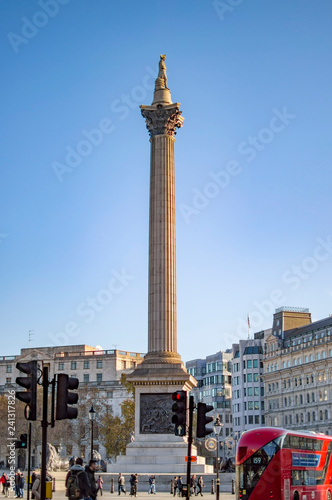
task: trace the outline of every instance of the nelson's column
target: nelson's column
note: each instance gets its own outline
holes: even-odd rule
[[[149,265],[148,304],[148,352],[143,361],[127,379],[135,385],[135,440],[127,446],[126,455],[118,457],[116,466],[112,465],[110,471],[132,472],[167,473],[174,474],[185,473],[186,469],[184,458],[187,453],[187,438],[174,436],[174,426],[171,422],[172,410],[171,394],[178,390],[190,391],[196,384],[196,380],[189,375],[177,351],[176,275],[176,235],[174,149],[176,129],[182,127],[183,119],[179,103],[173,103],[167,83],[165,55],[160,55],[159,73],[155,83],[154,98],[151,106],[141,105],[141,111],[150,135],[151,150],[150,173]],[[193,472],[210,472],[203,458],[198,457],[197,463],[191,465]],[[196,450],[193,446],[192,455],[196,455]]]

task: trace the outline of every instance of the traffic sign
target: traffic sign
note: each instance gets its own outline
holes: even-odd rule
[[[175,428],[175,435],[178,436],[184,436],[185,434],[185,427],[181,425],[176,425]]]
[[[185,462],[196,462],[197,460],[197,456],[185,456]]]
[[[217,447],[217,440],[214,438],[208,438],[205,442],[205,448],[209,451],[215,451]]]

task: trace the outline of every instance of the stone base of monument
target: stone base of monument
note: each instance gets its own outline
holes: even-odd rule
[[[187,469],[187,463],[185,460],[187,453],[187,444],[184,442],[172,442],[172,436],[168,436],[169,442],[163,441],[158,443],[154,442],[150,444],[146,442],[134,442],[128,445],[126,449],[126,455],[118,456],[116,464],[108,464],[107,468],[107,472],[138,473],[146,473],[148,470],[150,474],[165,473],[177,475],[181,474],[185,476]],[[191,463],[191,472],[197,474],[213,473],[213,466],[205,464],[205,457],[197,457],[197,461]],[[197,456],[197,452],[196,448],[192,447],[192,456]]]

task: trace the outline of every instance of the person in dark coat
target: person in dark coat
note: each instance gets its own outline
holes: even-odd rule
[[[92,500],[96,500],[97,494],[97,486],[95,476],[95,471],[96,471],[98,467],[97,462],[95,459],[91,459],[88,464],[85,468],[85,470],[87,474],[90,485],[90,496]]]
[[[181,498],[182,494],[183,485],[182,480],[182,476],[179,476],[177,482],[178,494]]]

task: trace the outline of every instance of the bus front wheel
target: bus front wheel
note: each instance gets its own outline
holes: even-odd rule
[[[298,492],[295,492],[293,498],[293,500],[299,500],[299,496]]]
[[[331,500],[332,496],[331,497],[331,492],[329,489],[327,492],[327,500]]]

